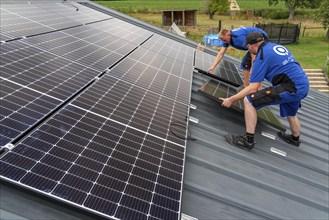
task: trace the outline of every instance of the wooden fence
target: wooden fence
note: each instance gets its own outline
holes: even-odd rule
[[[305,26],[301,29],[303,29],[302,34],[303,38],[306,34],[306,36],[313,36],[320,37],[324,37],[326,32],[324,28],[322,27],[309,27]],[[312,30],[309,32],[307,31]],[[316,30],[318,31],[313,31]]]

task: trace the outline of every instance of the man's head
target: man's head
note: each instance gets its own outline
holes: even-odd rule
[[[218,35],[219,40],[220,39],[225,43],[229,44],[231,40],[231,34],[229,30],[227,29],[221,29]]]
[[[252,54],[256,55],[258,50],[259,45],[264,42],[264,36],[259,32],[253,32],[248,34],[245,41],[245,46],[246,44],[249,50]]]
[[[252,32],[248,34],[246,38],[245,45],[251,44],[251,45],[264,40],[264,36],[259,32]]]

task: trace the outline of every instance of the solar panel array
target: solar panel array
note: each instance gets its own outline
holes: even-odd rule
[[[54,31],[97,21],[104,19],[110,19],[111,17],[102,13],[83,7],[76,3],[72,2],[64,2],[60,3],[48,3],[40,4],[36,3],[32,4],[1,4],[1,33],[0,37],[1,41],[5,41],[13,39],[25,37]]]
[[[180,214],[186,141],[187,131],[192,75],[193,49],[158,36],[148,31],[74,3],[58,3],[1,5],[1,64],[1,112],[0,116],[1,128],[1,147],[6,146],[9,150],[0,157],[0,179],[19,186],[106,218],[127,219],[180,219]],[[151,45],[155,42],[162,46],[159,52]],[[180,122],[183,126],[172,126],[176,122]]]
[[[221,103],[222,102],[220,98],[224,98],[229,97],[236,94],[238,92],[238,88],[230,86],[226,84],[213,80],[209,80],[208,82],[201,87],[199,91],[207,95],[211,98]],[[283,131],[287,130],[286,129],[279,119],[276,116],[271,110],[270,107],[264,107],[258,110],[257,111],[257,116],[259,120],[264,122],[269,125]],[[243,100],[240,100],[236,102],[230,107],[240,112],[244,112],[244,107]]]

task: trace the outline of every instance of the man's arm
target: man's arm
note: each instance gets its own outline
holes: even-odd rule
[[[217,65],[218,65],[225,53],[227,49],[227,47],[222,47],[218,54],[217,55],[212,65],[207,71],[208,72],[213,72],[213,71]]]
[[[251,73],[251,71],[245,70],[243,72],[244,86],[245,88],[249,86],[249,80]]]
[[[259,87],[261,84],[261,82],[257,82],[255,83],[250,83],[248,87],[246,87],[238,93],[230,97],[226,98],[220,98],[222,101],[223,99],[222,106],[229,108],[233,103],[233,102],[244,98],[245,96],[257,91]]]
[[[256,55],[255,55],[251,53],[250,52],[251,60],[251,66],[249,72],[248,70],[244,70],[243,72],[244,86],[245,87],[247,87],[249,85],[249,81],[252,71],[253,62],[254,62]]]

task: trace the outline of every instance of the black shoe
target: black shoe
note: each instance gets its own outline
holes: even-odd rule
[[[293,140],[292,135],[289,135],[283,132],[278,132],[278,137],[279,137],[286,142],[290,144],[298,147],[299,146],[301,142],[299,141],[297,141]]]
[[[251,150],[254,146],[255,143],[249,143],[246,136],[240,136],[242,135],[237,136],[232,134],[228,134],[226,137],[226,141],[230,144],[237,147],[247,150]]]

